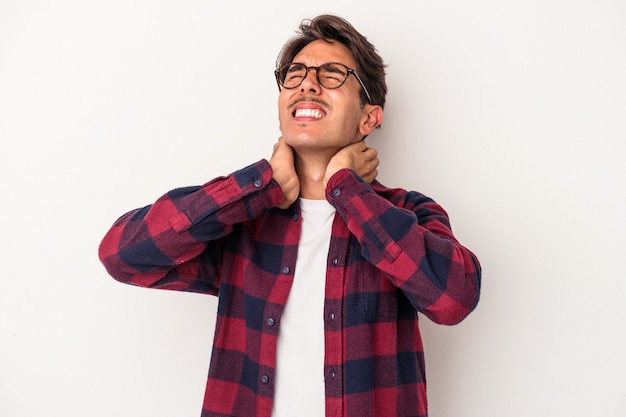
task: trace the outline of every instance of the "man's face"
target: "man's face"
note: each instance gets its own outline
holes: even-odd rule
[[[339,149],[362,138],[363,134],[359,131],[359,125],[366,111],[360,104],[360,85],[354,76],[349,76],[341,87],[334,89],[323,88],[317,81],[316,70],[310,70],[300,86],[293,89],[282,89],[278,99],[279,121],[283,139],[296,151],[312,150],[316,152],[327,152],[331,156]],[[354,69],[356,64],[349,50],[343,45],[337,42],[331,43],[321,40],[316,40],[307,45],[294,57],[293,62],[303,63],[307,66],[317,66],[330,62],[338,62]]]

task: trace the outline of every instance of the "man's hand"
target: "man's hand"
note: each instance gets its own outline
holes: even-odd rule
[[[326,187],[328,180],[338,171],[343,168],[353,169],[365,182],[370,183],[375,179],[378,173],[377,169],[379,162],[376,149],[372,148],[368,148],[364,140],[348,145],[337,152],[332,158],[327,166],[324,178],[324,187]]]
[[[287,208],[298,198],[300,191],[300,184],[299,179],[295,170],[293,151],[291,147],[285,143],[281,136],[274,146],[272,156],[269,162],[273,171],[273,177],[278,183],[283,191],[284,199],[282,203],[277,206],[283,210]]]

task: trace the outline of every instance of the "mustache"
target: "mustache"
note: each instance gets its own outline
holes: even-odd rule
[[[303,96],[298,98],[289,104],[288,107],[290,110],[298,104],[302,102],[311,102],[319,104],[328,109],[332,108],[331,107],[326,101],[317,97],[311,97]]]

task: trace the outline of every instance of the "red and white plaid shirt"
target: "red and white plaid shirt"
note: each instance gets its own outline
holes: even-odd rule
[[[454,238],[446,212],[431,199],[419,193],[387,188],[376,182],[368,185],[352,171],[345,169],[336,173],[328,182],[326,197],[336,210],[326,268],[326,283],[324,307],[326,415],[336,417],[428,416],[423,347],[418,324],[418,312],[440,324],[455,324],[464,319],[477,305],[480,289],[480,266],[476,257]],[[272,408],[278,331],[294,274],[301,224],[298,202],[286,210],[275,208],[283,199],[281,188],[273,179],[269,162],[262,160],[226,177],[219,177],[202,186],[177,189],[171,191],[149,206],[129,212],[116,221],[101,243],[99,255],[108,272],[119,281],[145,287],[200,292],[219,296],[215,336],[202,416],[270,417]]]

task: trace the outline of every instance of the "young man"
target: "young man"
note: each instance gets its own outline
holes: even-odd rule
[[[477,306],[480,288],[480,267],[477,258],[454,238],[445,211],[429,198],[417,192],[387,188],[376,181],[377,153],[363,139],[382,123],[386,88],[383,63],[373,46],[346,21],[334,16],[324,15],[302,23],[299,34],[285,45],[279,56],[276,77],[279,86],[278,111],[282,136],[274,146],[272,157],[200,186],[172,190],[149,206],[129,212],[116,221],[101,243],[99,256],[110,274],[121,282],[147,287],[200,292],[219,296],[215,337],[202,416],[348,416],[352,417],[427,416],[423,349],[418,324],[418,312],[441,324],[457,324]]]

